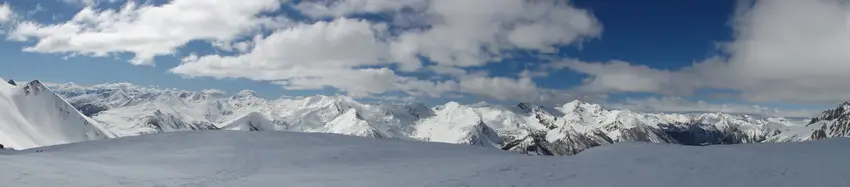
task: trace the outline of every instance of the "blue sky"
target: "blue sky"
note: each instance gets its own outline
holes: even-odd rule
[[[656,111],[738,111],[767,114],[806,113],[830,107],[848,96],[840,89],[833,89],[845,83],[823,83],[822,87],[805,86],[822,79],[797,79],[807,74],[778,77],[737,73],[738,67],[759,69],[767,57],[758,53],[768,49],[779,51],[799,49],[775,49],[744,44],[773,36],[767,31],[775,20],[799,11],[818,11],[818,4],[805,5],[799,10],[786,8],[796,2],[767,3],[742,0],[684,1],[654,0],[643,1],[589,0],[560,1],[544,14],[527,17],[522,14],[539,6],[529,2],[515,10],[510,6],[483,7],[464,2],[453,5],[427,0],[406,0],[399,3],[373,4],[380,1],[349,0],[290,2],[268,0],[238,7],[245,10],[215,13],[236,17],[197,23],[235,23],[243,18],[257,21],[257,25],[216,27],[209,35],[186,33],[166,38],[162,41],[186,40],[173,45],[146,44],[132,38],[114,42],[105,40],[104,30],[79,30],[66,34],[22,29],[27,22],[42,30],[51,26],[81,24],[70,19],[85,9],[100,14],[127,6],[126,1],[90,0],[7,1],[3,4],[11,9],[10,18],[5,21],[6,40],[0,42],[0,78],[23,80],[39,79],[50,82],[73,82],[85,85],[120,82],[193,90],[214,88],[234,93],[244,89],[255,90],[262,97],[275,98],[281,95],[347,94],[368,100],[379,100],[387,96],[398,96],[432,104],[455,100],[470,103],[480,101],[499,103],[532,102],[553,105],[579,98],[620,108]],[[135,12],[138,20],[89,20],[88,24],[106,27],[106,22],[123,22],[129,25],[161,22],[140,19],[171,19],[143,15],[143,9],[164,7],[179,3],[189,4],[190,0],[139,2],[125,13]],[[446,35],[465,35],[472,31],[492,31],[454,24],[470,21],[507,25],[502,30],[468,36],[494,34],[485,41],[458,41],[468,37],[451,38]],[[513,33],[524,24],[540,26],[540,37]],[[815,53],[824,56],[823,63],[802,71],[817,72],[837,63],[829,61],[831,53]],[[785,63],[777,72],[793,72],[804,59],[794,58]],[[242,42],[252,46],[242,51],[213,46],[217,42],[235,46]],[[151,58],[135,64],[128,62],[146,52],[155,53]],[[263,41],[271,51],[283,51],[278,55],[257,52]],[[358,38],[353,29],[364,29],[375,37]],[[405,12],[418,12],[430,17],[405,19]],[[823,78],[844,78],[838,73],[825,72]],[[171,50],[142,49],[131,45],[152,46]],[[474,46],[453,50],[441,50],[466,44]],[[414,54],[396,49],[413,46]],[[497,12],[521,12],[516,14],[492,13],[483,9],[493,9]],[[741,46],[722,49],[720,43]],[[496,51],[477,51],[488,47],[500,48]],[[777,82],[799,82],[799,87]],[[722,97],[710,91],[732,93]],[[185,19],[178,27],[197,20]],[[412,64],[420,64],[413,70],[404,70]],[[406,33],[419,39],[405,40]],[[298,31],[298,39],[286,38]],[[153,28],[167,24],[130,28]],[[456,55],[457,59],[444,59],[446,55]],[[465,56],[470,48],[477,55]],[[315,37],[306,33],[323,31]],[[318,42],[332,42],[325,45],[311,45]],[[434,7],[461,7],[457,10]],[[801,36],[782,35],[791,38],[805,38]],[[734,37],[736,29],[744,34]],[[543,48],[556,48],[557,52],[548,51]],[[504,18],[495,21],[486,16]],[[114,34],[129,31],[118,29]],[[308,5],[322,9],[307,9]]]

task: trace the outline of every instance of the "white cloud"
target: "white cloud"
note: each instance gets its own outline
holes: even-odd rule
[[[591,75],[582,88],[599,91],[624,91],[651,92],[672,95],[687,95],[699,89],[725,89],[741,91],[741,98],[755,102],[806,102],[829,103],[850,99],[850,56],[850,15],[850,2],[835,0],[818,0],[808,1],[786,0],[764,0],[753,2],[742,1],[734,19],[735,39],[723,47],[729,55],[728,59],[716,58],[697,63],[693,66],[677,70],[662,70],[620,62],[602,64],[579,62],[566,63],[570,69]]]
[[[343,18],[328,22],[318,22],[310,24],[302,23],[287,29],[279,30],[266,37],[258,37],[252,42],[256,45],[250,52],[237,56],[228,56],[210,55],[201,57],[191,56],[184,59],[182,64],[172,69],[174,73],[191,77],[202,76],[221,78],[246,78],[254,80],[274,81],[288,89],[317,89],[332,87],[348,92],[352,96],[364,96],[398,90],[413,92],[425,92],[434,95],[444,92],[450,88],[444,84],[428,83],[396,75],[394,71],[387,68],[357,68],[363,66],[375,66],[389,64],[381,58],[387,53],[386,45],[379,37],[388,28],[383,24],[375,24],[368,21]]]
[[[48,53],[66,53],[102,56],[117,52],[129,52],[136,56],[130,61],[134,64],[152,64],[153,57],[172,54],[180,47],[193,40],[230,41],[251,33],[267,22],[269,18],[257,17],[260,13],[277,10],[280,6],[280,0],[225,1],[203,0],[175,0],[163,5],[139,5],[130,0],[121,10],[99,10],[91,6],[84,7],[68,22],[53,24],[44,24],[33,22],[22,22],[10,33],[9,38],[15,40],[25,40],[33,38],[37,41],[36,45],[23,49],[26,51]]]
[[[290,28],[279,30],[266,37],[254,37],[254,47],[249,53],[237,56],[229,56],[211,55],[200,57],[185,58],[181,65],[170,70],[179,74],[191,76],[206,76],[222,78],[247,78],[257,80],[277,80],[303,76],[313,76],[325,74],[329,71],[350,69],[359,66],[387,64],[380,59],[386,51],[386,45],[379,40],[376,36],[385,31],[387,26],[380,24],[373,24],[365,20],[339,19],[329,22],[318,22],[311,24],[299,24]]]
[[[14,18],[15,14],[13,10],[9,4],[7,3],[9,2],[5,2],[1,5],[0,6],[0,23],[5,23],[10,21]]]
[[[485,65],[491,59],[500,57],[500,50],[523,49],[549,51],[556,45],[572,44],[586,37],[596,36],[602,30],[597,21],[585,11],[573,8],[569,4],[546,1],[478,1],[456,4],[451,1],[424,1],[418,0],[386,1],[332,0],[328,1],[306,1],[296,6],[305,14],[318,17],[338,17],[327,21],[294,24],[277,30],[268,36],[254,39],[252,49],[241,55],[233,56],[208,55],[186,57],[178,67],[173,68],[171,72],[189,77],[246,78],[254,80],[271,81],[282,85],[287,89],[319,89],[329,87],[336,88],[356,97],[362,97],[389,92],[400,91],[416,96],[440,97],[453,93],[468,93],[503,100],[540,101],[566,98],[567,94],[560,91],[540,88],[529,78],[488,77],[477,72],[470,75],[465,68]],[[430,28],[426,30],[406,30],[390,32],[390,27],[396,27],[397,22],[376,22],[359,19],[339,17],[357,13],[387,13],[398,17],[397,11],[405,8],[422,13],[416,20]],[[449,75],[448,80],[432,81],[403,76],[385,67],[393,64],[405,71],[433,72]],[[435,65],[424,68],[422,63],[416,58],[420,55],[430,58]],[[232,51],[232,43],[220,43],[217,47]],[[536,37],[520,37],[525,33],[534,34]],[[497,10],[475,8],[484,5]]]
[[[391,45],[393,59],[412,65],[404,69],[415,69],[419,63],[418,56],[427,57],[439,66],[466,67],[480,66],[500,58],[503,51],[520,49],[553,52],[555,45],[567,45],[579,42],[584,38],[589,38],[597,36],[602,32],[601,24],[586,10],[577,9],[568,4],[561,1],[527,1],[505,0],[468,0],[466,1],[429,1],[428,7],[423,10],[420,21],[425,21],[420,25],[428,25],[428,29],[417,32],[410,32],[402,33]]]
[[[252,42],[256,44],[253,50],[245,54],[236,56],[227,56],[211,55],[199,57],[194,55],[187,57],[181,65],[172,69],[174,73],[190,77],[203,76],[221,78],[246,78],[254,80],[273,81],[287,89],[304,90],[321,89],[327,87],[337,88],[354,97],[364,97],[387,92],[400,91],[413,95],[422,96],[439,97],[446,93],[455,92],[473,94],[503,100],[540,101],[558,99],[565,102],[567,95],[556,91],[540,88],[528,77],[516,79],[501,77],[487,77],[480,75],[460,75],[459,80],[430,81],[409,77],[400,76],[388,68],[357,68],[364,66],[377,66],[389,64],[382,59],[386,51],[386,45],[379,37],[388,27],[363,20],[349,19],[337,19],[330,22],[318,22],[311,24],[300,24],[288,29],[279,30],[266,37],[257,38]]]
[[[717,104],[704,101],[691,101],[678,97],[649,97],[651,98],[636,99],[630,98],[623,102],[606,104],[606,107],[646,112],[667,112],[676,113],[699,112],[716,112],[742,114],[746,114],[776,117],[800,117],[807,118],[816,116],[821,110],[809,110],[805,109],[795,110],[784,110],[757,105],[735,104]]]
[[[575,44],[586,38],[598,37],[602,29],[601,24],[587,11],[573,7],[565,1],[545,0],[537,1],[515,0],[490,0],[438,1],[416,0],[383,1],[363,0],[326,0],[300,3],[298,7],[306,14],[319,17],[334,16],[342,16],[359,13],[389,13],[395,15],[395,21],[403,20],[405,26],[409,25],[420,26],[425,29],[400,33],[391,44],[392,59],[401,62],[401,70],[413,71],[422,67],[419,56],[426,57],[441,67],[432,69],[445,70],[457,67],[473,67],[496,61],[502,57],[502,51],[520,49],[547,52],[556,52],[556,46]],[[457,73],[457,71],[448,71],[444,73]]]
[[[408,7],[420,7],[427,6],[427,0],[312,0],[310,1],[303,1],[295,6],[304,14],[313,17],[343,17],[351,14],[360,13],[367,13],[390,12],[396,11]]]
[[[522,76],[516,79],[505,77],[492,77],[470,76],[465,76],[460,78],[459,84],[460,86],[460,92],[486,97],[499,100],[510,100],[526,102],[530,102],[552,104],[560,104],[578,98],[576,95],[569,94],[564,91],[542,88],[538,87],[536,83],[531,78],[526,76]]]

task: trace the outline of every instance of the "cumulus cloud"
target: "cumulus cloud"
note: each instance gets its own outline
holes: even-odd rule
[[[647,112],[664,112],[677,113],[700,112],[717,112],[741,114],[747,114],[763,116],[788,117],[794,117],[809,118],[817,115],[820,111],[803,109],[799,110],[785,110],[757,105],[735,104],[717,104],[704,101],[692,101],[684,99],[680,97],[652,97],[648,98],[638,99],[631,98],[627,99],[623,102],[605,104],[605,106],[613,108]]]
[[[582,88],[597,91],[648,92],[672,95],[689,95],[700,89],[719,89],[741,91],[740,97],[752,102],[806,102],[829,103],[850,99],[850,76],[847,72],[850,68],[850,26],[850,3],[846,1],[828,0],[799,1],[794,0],[763,0],[759,1],[741,1],[737,12],[732,21],[735,32],[734,41],[724,44],[724,49],[729,58],[713,58],[681,69],[665,70],[623,62],[593,63],[572,61],[559,63],[563,67],[590,75]]]
[[[438,66],[446,66],[431,69],[442,70],[450,70],[454,67],[471,67],[480,66],[501,58],[503,51],[520,49],[544,52],[556,52],[556,46],[580,43],[583,39],[597,37],[602,31],[601,24],[587,11],[573,7],[565,1],[544,0],[540,1],[514,0],[475,0],[453,1],[402,0],[396,1],[346,0],[304,1],[297,6],[311,16],[342,16],[360,13],[390,13],[396,15],[395,19],[402,19],[405,24],[422,26],[421,29],[400,33],[391,43],[391,51],[392,59],[401,63],[403,70],[412,71],[422,67],[419,57],[426,57]],[[457,71],[435,71],[439,73],[457,73]]]
[[[269,20],[258,15],[265,12],[277,10],[280,6],[281,0],[223,1],[201,0],[175,0],[162,5],[139,5],[130,0],[120,10],[100,10],[92,6],[88,6],[79,11],[72,19],[62,23],[52,24],[45,24],[29,21],[19,23],[9,35],[9,39],[23,41],[35,38],[37,44],[24,49],[25,51],[47,53],[66,53],[102,56],[118,52],[127,52],[136,55],[130,62],[134,64],[153,64],[152,57],[176,53],[176,49],[194,40],[223,41],[232,41],[256,30]]]
[[[344,0],[327,0],[323,1],[303,1],[296,6],[303,14],[328,21],[302,22],[279,29],[267,36],[258,35],[251,43],[254,48],[239,55],[233,56],[211,55],[186,57],[178,67],[172,68],[171,72],[189,77],[246,78],[277,83],[288,89],[308,89],[335,88],[354,96],[362,97],[388,92],[399,91],[418,96],[440,97],[452,93],[463,93],[503,100],[539,101],[569,97],[563,92],[538,87],[530,78],[491,77],[471,72],[465,68],[482,66],[502,57],[501,53],[506,50],[529,50],[553,53],[558,46],[576,44],[584,39],[597,36],[601,31],[601,24],[585,10],[577,9],[562,1],[517,1],[513,0],[437,1],[413,0],[384,1]],[[397,21],[356,19],[347,16],[361,13],[383,13],[398,17],[410,16],[415,18],[403,18],[410,22],[401,27]],[[448,76],[446,80],[437,81],[399,75],[399,70],[405,72],[431,72]],[[421,62],[420,57],[428,58],[430,66]],[[224,49],[233,48],[226,43],[217,46]],[[417,25],[422,27],[406,28],[410,25]],[[389,66],[399,67],[392,70]]]
[[[254,80],[276,81],[289,89],[320,89],[326,86],[334,87],[358,95],[378,93],[393,89],[398,77],[393,71],[386,68],[354,69],[361,66],[387,64],[382,58],[386,52],[386,45],[380,41],[379,35],[387,30],[386,25],[373,23],[363,20],[347,19],[343,18],[327,22],[323,21],[310,24],[304,23],[296,25],[290,28],[279,30],[266,37],[258,36],[252,41],[255,45],[250,52],[236,56],[209,55],[200,57],[192,56],[183,59],[182,64],[172,69],[171,72],[191,77],[202,76],[221,78],[246,78]]]
[[[527,1],[505,0],[471,0],[467,1],[430,1],[429,5],[422,13],[424,25],[429,25],[428,29],[417,32],[410,32],[402,33],[392,44],[392,55],[395,60],[412,64],[418,64],[418,56],[426,57],[440,66],[471,67],[483,65],[502,57],[502,51],[520,49],[544,52],[554,52],[557,45],[567,45],[579,42],[583,39],[597,36],[602,32],[601,24],[590,14],[585,10],[577,9],[562,1]]]
[[[1,5],[0,6],[0,23],[5,23],[10,21],[14,18],[15,14],[13,10],[9,4],[7,3],[9,2],[5,2]]]

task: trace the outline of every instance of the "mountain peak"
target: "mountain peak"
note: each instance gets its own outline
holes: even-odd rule
[[[516,106],[519,108],[523,110],[523,111],[532,112],[536,107],[537,106],[527,103],[520,103]]]
[[[255,91],[251,90],[244,90],[237,92],[237,93],[230,97],[230,99],[239,99],[254,98],[258,98]]]
[[[42,85],[42,83],[38,80],[34,80],[28,83],[30,85]]]
[[[42,91],[46,90],[50,91],[38,80],[34,80],[30,82],[26,85],[27,86],[22,87],[23,91],[28,95],[32,93],[37,94]]]
[[[839,118],[843,116],[850,116],[850,115],[847,114],[850,113],[850,102],[844,102],[840,104],[839,104],[837,108],[828,110],[821,113],[821,115],[812,119],[809,124],[811,124],[824,120],[833,120]]]
[[[450,101],[443,105],[447,108],[456,108],[461,106],[463,105],[459,103],[454,101]]]
[[[386,137],[377,130],[367,121],[365,120],[356,109],[353,108],[348,110],[343,114],[337,117],[328,123],[326,132],[328,133],[343,134],[356,136],[369,137],[381,138]]]
[[[10,79],[7,83],[13,85],[13,86],[17,86],[17,83],[13,80]]]
[[[553,109],[537,105],[526,103],[521,103],[516,106],[516,107],[527,113],[542,113],[552,115],[563,115],[560,111],[554,110]]]
[[[592,111],[601,110],[602,108],[598,104],[594,104],[586,102],[579,100],[574,100],[572,101],[567,103],[561,106],[561,111],[565,112],[578,111]]]
[[[839,106],[839,108],[844,108],[842,109],[846,110],[850,109],[850,102],[846,101],[842,103]]]

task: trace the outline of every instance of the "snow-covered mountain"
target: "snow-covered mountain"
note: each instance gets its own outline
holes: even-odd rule
[[[850,102],[845,102],[838,105],[837,108],[825,111],[819,116],[812,119],[802,128],[796,128],[780,132],[780,134],[766,141],[777,142],[802,141],[814,140],[838,137],[850,137]]]
[[[472,108],[460,104],[456,102],[451,102],[434,108],[434,115],[419,122],[414,133],[414,137],[427,141],[442,142],[448,143],[477,145],[489,147],[501,147],[502,143],[501,139],[495,131],[485,123],[481,116]]]
[[[277,131],[281,130],[278,125],[268,119],[260,114],[256,112],[251,112],[245,115],[223,123],[217,129],[226,130],[251,131]]]
[[[37,80],[21,85],[11,80],[7,81],[0,79],[0,144],[15,149],[20,149],[93,140],[97,140],[116,137],[108,128],[84,115]]]
[[[552,107],[522,103],[515,106],[504,106],[481,103],[468,105],[452,102],[430,108],[418,103],[398,104],[384,104],[362,103],[347,96],[315,96],[266,100],[256,96],[253,91],[245,90],[229,96],[217,91],[208,90],[196,92],[140,86],[124,83],[84,86],[69,83],[48,85],[94,119],[121,136],[178,131],[214,129],[256,131],[293,131],[341,134],[380,138],[422,140],[448,143],[477,145],[536,155],[572,155],[592,147],[621,142],[646,142],[694,145],[752,143],[775,139],[784,133],[800,131],[805,123],[783,118],[769,118],[746,115],[715,113],[670,114],[642,113],[624,110],[608,110],[597,104],[575,101]]]
[[[342,134],[349,135],[365,137],[381,138],[386,137],[361,116],[357,109],[351,108],[331,121],[326,124],[326,133]]]

